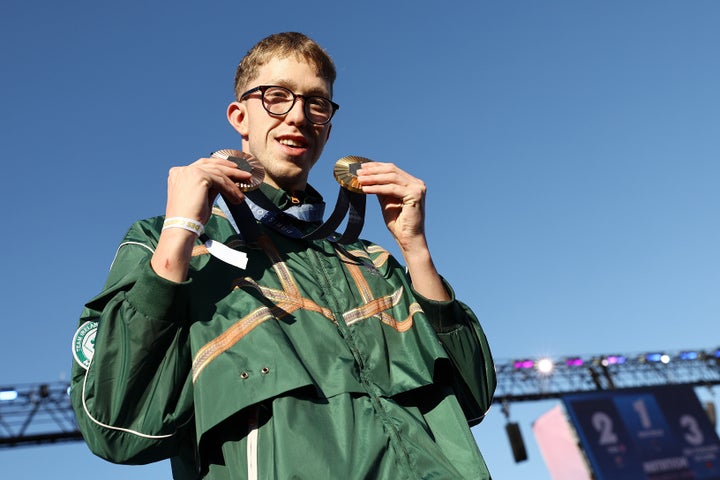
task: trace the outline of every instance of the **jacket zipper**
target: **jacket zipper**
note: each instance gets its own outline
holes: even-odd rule
[[[320,287],[328,292],[327,301],[336,317],[338,330],[355,359],[359,370],[359,378],[378,416],[385,426],[392,442],[399,450],[398,455],[404,459],[405,465],[409,472],[417,474],[412,466],[410,455],[405,446],[403,439],[383,405],[380,396],[365,367],[365,362],[362,353],[356,344],[352,330],[344,321],[340,308],[331,292],[330,278],[323,265],[323,261],[315,250],[310,250],[317,266]],[[340,266],[340,271],[344,273],[344,269]]]

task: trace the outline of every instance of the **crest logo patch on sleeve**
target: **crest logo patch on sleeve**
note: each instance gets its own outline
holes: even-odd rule
[[[78,328],[73,338],[73,356],[77,363],[82,367],[87,370],[91,362],[95,348],[95,339],[97,331],[98,322],[92,321],[87,321]]]

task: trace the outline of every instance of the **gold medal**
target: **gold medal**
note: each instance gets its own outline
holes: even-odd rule
[[[246,182],[238,182],[237,184],[241,191],[246,192],[257,189],[263,182],[265,175],[264,169],[258,160],[253,155],[238,150],[230,149],[222,149],[212,153],[210,157],[226,159],[232,161],[237,164],[238,168],[252,174],[251,178]]]
[[[372,161],[370,159],[352,155],[343,157],[337,161],[334,167],[334,175],[336,180],[343,188],[356,193],[363,193],[363,191],[357,180],[357,172],[363,163]]]

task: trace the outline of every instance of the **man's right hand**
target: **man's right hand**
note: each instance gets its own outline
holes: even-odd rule
[[[228,201],[234,203],[241,203],[245,198],[237,183],[248,182],[252,173],[240,170],[234,162],[220,158],[202,158],[189,165],[180,167],[172,167],[169,172],[168,181],[168,194],[166,210],[166,217],[184,217],[196,220],[204,225],[209,219],[213,203],[218,194],[223,194]]]
[[[168,192],[166,210],[166,218],[175,217],[182,217],[197,221],[205,225],[210,218],[212,206],[218,194],[223,194],[227,201],[237,203],[244,201],[245,197],[237,184],[249,181],[252,173],[240,170],[234,162],[220,158],[202,158],[189,165],[171,168],[168,177]],[[170,281],[181,282],[186,279],[193,246],[197,237],[195,233],[179,228],[168,228],[161,232],[157,247],[151,260],[151,266],[158,275]]]

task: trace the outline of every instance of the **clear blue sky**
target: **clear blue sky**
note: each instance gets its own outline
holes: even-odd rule
[[[99,291],[119,240],[132,220],[163,213],[167,170],[222,148],[237,148],[240,143],[224,118],[236,63],[257,40],[273,31],[300,30],[319,41],[334,57],[339,72],[334,98],[340,105],[329,144],[310,181],[333,203],[337,189],[330,170],[336,159],[351,154],[397,163],[429,184],[428,231],[437,266],[480,317],[497,358],[717,347],[720,310],[720,53],[720,2],[709,0],[580,1],[576,0],[299,2],[77,1],[4,0],[0,9],[0,153],[2,157],[0,200],[4,206],[5,253],[0,280],[0,385],[58,380],[70,375],[70,341],[83,303]],[[94,458],[82,444],[0,450],[3,478],[66,479],[88,476],[111,479],[170,478],[169,466],[118,467]],[[521,423],[531,460],[515,466],[503,429],[504,419],[498,408],[474,432],[496,479],[550,479],[531,434],[531,422],[554,402],[513,405],[512,418]],[[373,201],[363,236],[393,247]]]

